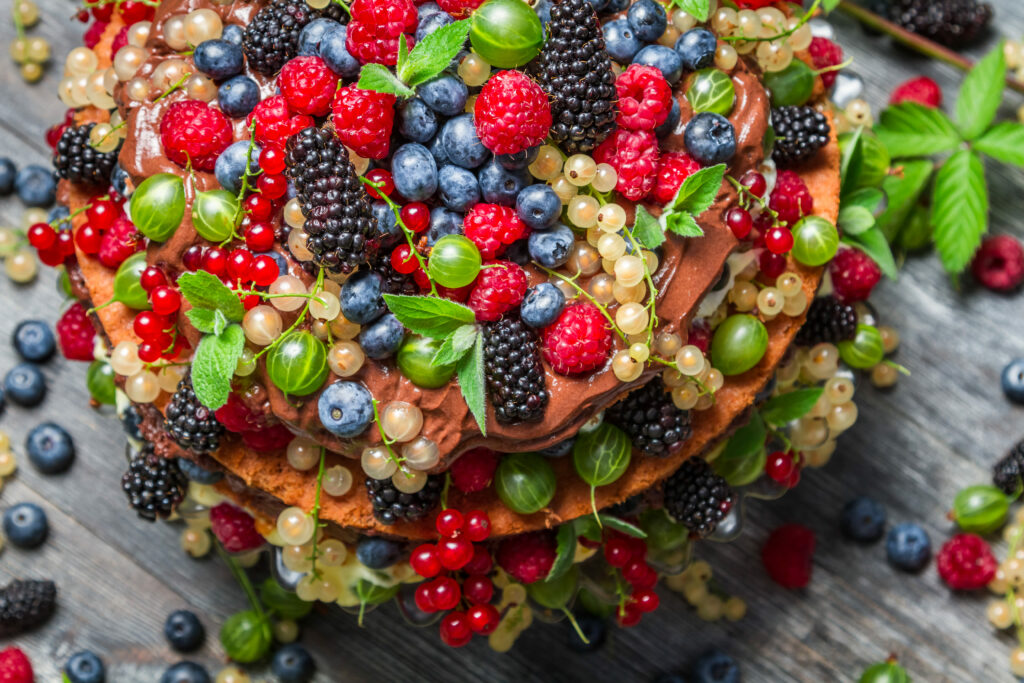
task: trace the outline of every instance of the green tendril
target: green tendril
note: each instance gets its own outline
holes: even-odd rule
[[[305,319],[308,313],[311,301],[323,289],[324,275],[324,269],[319,267],[317,278],[312,291],[311,296],[307,295],[306,302],[302,310],[293,323],[280,335],[275,340],[255,354],[253,360],[254,362],[277,345],[293,331],[297,328],[300,323]],[[286,296],[300,296],[290,294]]]
[[[400,207],[386,194],[380,190],[384,187],[384,181],[373,181],[368,179],[363,176],[359,176],[359,180],[365,185],[374,188],[381,199],[388,205],[396,219],[397,223],[402,230],[412,254],[417,260],[421,269],[427,277],[430,285],[430,293],[434,296],[439,296],[434,279],[430,277],[426,262],[416,248],[413,239],[414,232],[407,227],[400,215]]]
[[[320,450],[319,466],[316,483],[314,502],[313,507],[308,514],[313,520],[314,524],[314,528],[311,553],[308,559],[310,560],[310,574],[316,579],[320,579],[320,573],[317,567],[317,560],[320,554],[320,550],[317,541],[317,533],[323,525],[320,520],[322,483],[324,478],[326,449],[321,445]]]
[[[408,478],[412,478],[412,474],[402,467],[402,463],[404,462],[404,458],[397,455],[391,446],[396,442],[387,436],[384,431],[380,420],[379,407],[379,401],[376,399],[372,399],[372,403],[374,414],[374,421],[383,444],[388,452],[389,458],[396,466],[399,472],[401,472]]]

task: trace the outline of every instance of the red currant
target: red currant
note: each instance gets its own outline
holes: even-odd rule
[[[443,642],[450,647],[461,647],[466,645],[472,638],[472,632],[469,621],[465,612],[459,611],[452,611],[444,616],[441,622],[440,629],[440,635]]]
[[[135,317],[133,324],[133,329],[137,336],[144,340],[152,340],[163,334],[166,328],[169,327],[169,322],[166,318],[151,311],[141,311]]]
[[[468,513],[465,524],[465,532],[468,539],[473,542],[480,542],[485,540],[490,536],[491,530],[491,523],[488,515],[484,511],[478,510],[473,510]]]
[[[413,551],[410,557],[410,565],[417,574],[425,578],[431,578],[439,574],[442,569],[436,546],[432,544],[422,544]]]
[[[228,258],[225,250],[214,247],[209,249],[203,254],[202,265],[203,270],[219,277],[225,275],[227,271],[227,262]]]
[[[37,249],[47,249],[55,243],[57,238],[57,234],[53,227],[46,223],[35,223],[27,230],[27,237],[30,245]]]
[[[400,215],[403,222],[408,229],[415,233],[419,233],[426,229],[429,225],[430,219],[430,211],[428,206],[421,202],[414,202],[404,206],[400,211]]]
[[[726,213],[726,223],[737,239],[743,239],[748,236],[753,226],[753,221],[749,212],[742,208],[738,207],[733,207]]]
[[[135,23],[141,21],[151,20],[155,12],[154,8],[141,2],[136,2],[132,0],[127,0],[119,5],[121,16],[127,26],[130,26]]]
[[[185,335],[177,334],[173,341],[173,345],[168,345],[168,349],[164,352],[163,357],[170,360],[179,357],[182,353],[190,350],[191,346],[184,336]]]
[[[74,239],[79,249],[86,254],[97,254],[100,249],[102,237],[101,233],[90,224],[86,223],[78,228],[75,232]]]
[[[242,248],[236,248],[230,252],[227,259],[226,272],[233,281],[243,280],[244,281],[248,279],[250,269],[253,259],[252,253],[248,249]]]
[[[749,171],[742,176],[739,183],[748,189],[749,193],[757,197],[763,197],[767,189],[767,182],[763,175],[755,171]]]
[[[474,546],[473,556],[469,563],[462,568],[467,574],[475,575],[488,574],[493,567],[493,560],[488,550],[481,546]]]
[[[140,275],[140,285],[146,292],[150,292],[158,286],[168,285],[168,281],[162,270],[156,266],[149,266],[144,269]]]
[[[193,245],[186,250],[182,257],[182,265],[189,271],[194,272],[199,270],[202,262],[203,248],[199,245]]]
[[[270,218],[273,207],[271,201],[267,198],[259,194],[253,194],[246,198],[244,203],[246,211],[253,221],[264,221]]]
[[[627,602],[618,613],[617,620],[620,626],[627,628],[635,626],[640,622],[642,615],[639,606],[631,602]]]
[[[785,254],[792,248],[794,241],[792,233],[788,228],[778,226],[769,230],[765,236],[765,245],[768,250],[775,254]]]
[[[456,537],[463,528],[464,524],[464,519],[462,514],[457,510],[449,508],[438,514],[435,525],[438,532],[442,537],[451,538]]]
[[[260,176],[257,185],[262,195],[272,200],[283,197],[287,190],[287,181],[283,175],[271,175],[265,174]]]
[[[432,613],[438,611],[433,602],[433,592],[429,584],[423,583],[416,587],[414,595],[414,600],[417,608],[426,613]]]
[[[471,630],[475,633],[482,635],[490,635],[497,627],[500,621],[500,616],[497,610],[494,606],[487,604],[475,604],[467,611],[467,616]]]
[[[775,254],[768,250],[764,250],[759,257],[759,265],[761,273],[768,278],[776,278],[784,272],[787,264],[785,257],[779,254]]]
[[[150,341],[144,341],[138,345],[137,352],[138,358],[145,363],[153,363],[160,359],[162,355],[162,349],[157,343]]]
[[[419,268],[419,261],[413,256],[412,251],[408,244],[402,244],[395,248],[390,255],[390,262],[393,269],[400,274],[410,274]]]
[[[633,591],[631,596],[632,600],[631,602],[636,605],[641,612],[646,613],[652,612],[657,609],[660,603],[660,598],[653,590],[647,589],[638,589]]]
[[[252,224],[246,229],[245,236],[246,245],[252,252],[265,252],[271,249],[275,240],[275,235],[272,227],[269,223],[257,222]]]
[[[243,307],[246,311],[250,310],[260,304],[260,297],[254,293],[249,295],[244,295],[240,296]],[[234,283],[229,283],[228,282],[229,286]]]
[[[787,488],[793,488],[800,482],[802,468],[798,465],[796,465],[790,475],[784,483]]]
[[[277,261],[272,257],[262,253],[254,258],[248,272],[248,278],[258,286],[269,286],[279,277],[280,271]]]
[[[69,228],[66,230],[61,230],[57,232],[57,244],[59,245],[62,256],[66,258],[74,255],[75,251],[73,236]]]
[[[93,6],[91,11],[94,18],[100,21],[109,22],[114,8],[114,5],[101,5]]]
[[[454,571],[462,569],[472,560],[474,552],[474,547],[472,543],[463,538],[455,538],[453,539],[442,539],[438,544],[439,555],[442,566],[446,569]]]
[[[612,537],[606,542],[604,548],[604,556],[609,565],[613,567],[624,567],[630,561],[632,554],[628,544],[624,539]]]
[[[384,169],[378,168],[368,171],[365,175],[367,180],[374,183],[382,183],[380,190],[367,184],[366,189],[369,195],[376,199],[381,199],[381,192],[390,197],[394,190],[394,184],[392,176],[390,172]]]
[[[171,315],[179,310],[181,302],[181,298],[179,293],[176,289],[165,285],[153,289],[150,293],[149,298],[154,312],[161,315]]]
[[[268,146],[262,150],[259,159],[259,165],[262,170],[269,174],[278,175],[284,172],[286,167],[285,156],[285,152],[280,148],[273,146]]]
[[[792,457],[788,452],[777,451],[770,454],[767,459],[765,465],[765,471],[769,478],[778,483],[783,483],[788,480],[795,468],[795,463]]]
[[[493,582],[487,576],[479,575],[470,575],[462,582],[462,589],[464,594],[467,599],[474,603],[489,603],[493,596],[494,590]]]
[[[90,206],[85,212],[87,220],[99,230],[104,231],[112,226],[120,212],[117,205],[112,201],[108,199],[93,199]]]
[[[438,610],[447,610],[454,609],[461,598],[461,591],[458,583],[452,578],[448,576],[442,576],[435,579],[428,584],[431,588],[432,594],[432,602]]]
[[[47,248],[38,251],[38,257],[41,262],[47,266],[54,267],[61,264],[65,257],[61,245],[56,243]]]

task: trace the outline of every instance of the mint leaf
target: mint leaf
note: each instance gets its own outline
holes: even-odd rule
[[[931,223],[933,228],[933,240],[941,261],[947,272],[956,275],[964,270],[973,256],[987,227],[989,203],[983,165],[979,157],[971,150],[959,150],[950,157],[937,172],[932,195]]]
[[[659,221],[641,205],[637,205],[635,215],[635,221],[632,233],[634,238],[643,246],[648,249],[653,250],[660,246],[665,240],[664,232]]]
[[[642,539],[647,537],[647,533],[637,526],[623,519],[602,513],[598,515],[603,525],[612,529],[633,537]]]
[[[401,74],[409,58],[409,53],[406,36],[403,32],[399,37],[397,59],[395,67],[397,74]]]
[[[558,578],[565,574],[572,566],[577,545],[577,535],[573,523],[569,522],[559,527],[556,538],[556,557],[545,580],[550,580]]]
[[[772,397],[765,402],[760,411],[761,416],[764,422],[774,425],[783,425],[789,422],[800,418],[807,414],[818,400],[824,391],[823,387],[813,387],[805,389],[801,389]]]
[[[432,365],[449,365],[453,364],[465,355],[474,345],[479,332],[474,325],[465,325],[458,328],[449,336],[445,338],[441,346],[435,354],[431,362]]]
[[[680,8],[690,15],[697,19],[701,23],[707,21],[710,11],[710,0],[672,0],[673,5]]]
[[[206,334],[200,341],[193,358],[191,372],[192,383],[196,396],[200,403],[211,410],[216,410],[226,403],[231,389],[231,380],[244,347],[245,335],[241,325],[233,324],[227,327],[218,335]]]
[[[428,35],[421,41],[415,45],[408,58],[400,67],[397,72],[400,79],[410,86],[415,86],[434,77],[448,67],[465,44],[470,28],[470,19],[464,19],[441,27]]]
[[[923,192],[932,174],[935,165],[929,160],[914,160],[902,163],[902,175],[889,175],[882,181],[882,187],[887,199],[887,207],[875,222],[889,240],[893,240],[901,230],[914,206]]]
[[[403,97],[410,97],[415,94],[413,90],[407,86],[384,66],[376,63],[369,63],[362,67],[357,85],[358,88]]]
[[[839,210],[837,224],[842,230],[845,235],[852,236],[858,235],[872,228],[875,223],[875,219],[873,215],[867,208],[855,204],[851,206],[845,206]]]
[[[661,220],[664,221],[665,228],[678,236],[687,237],[699,237],[704,235],[703,229],[697,223],[693,215],[687,212],[677,212],[669,210],[662,214]]]
[[[889,242],[883,232],[877,227],[872,227],[854,236],[848,233],[843,237],[842,241],[859,249],[872,258],[887,277],[894,280],[898,278],[898,272]]]
[[[961,138],[950,120],[940,111],[912,102],[905,102],[886,108],[881,114],[879,123],[875,126],[874,131],[887,148],[892,157],[920,157],[952,150],[961,142]]]
[[[437,339],[443,339],[453,334],[458,328],[475,322],[475,315],[471,309],[455,302],[437,297],[383,294],[383,299],[391,311],[406,328],[415,333]]]
[[[759,413],[755,411],[747,424],[737,429],[729,439],[720,455],[711,462],[715,472],[733,486],[743,486],[756,480],[764,472],[765,443],[767,432],[764,422]]]
[[[1016,122],[1007,121],[996,124],[973,142],[974,149],[1002,162],[1017,165],[1024,165],[1024,125]]]
[[[873,216],[885,199],[885,193],[876,188],[861,188],[844,197],[841,202],[841,207],[858,206],[865,208]]]
[[[177,279],[177,284],[182,294],[193,308],[204,308],[212,310],[219,310],[228,321],[235,322],[241,321],[245,311],[236,293],[225,285],[219,278],[206,271],[185,272]]]
[[[671,211],[687,211],[696,217],[708,209],[714,202],[719,193],[726,169],[726,164],[719,164],[715,166],[704,168],[689,176],[684,180],[669,206]]]
[[[863,125],[857,128],[849,142],[845,146],[841,158],[840,168],[841,190],[845,190],[846,187],[856,185],[854,176],[858,174],[861,163],[862,155],[862,147]]]
[[[482,434],[486,436],[486,413],[483,348],[483,335],[477,335],[472,351],[463,356],[458,362],[456,371],[460,388],[466,403],[474,417]]]
[[[205,334],[212,334],[217,336],[225,329],[229,322],[220,310],[214,310],[203,308],[193,308],[185,312],[186,316],[197,330]]]
[[[973,140],[983,134],[993,121],[1002,98],[1003,89],[1005,85],[1006,63],[1003,47],[1004,42],[1000,41],[987,55],[978,62],[965,78],[958,94],[955,106],[956,119],[963,136],[968,140]]]

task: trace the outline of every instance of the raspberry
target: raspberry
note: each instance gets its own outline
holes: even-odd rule
[[[975,279],[985,287],[993,291],[1002,292],[1012,291],[1024,281],[1024,250],[1018,240],[1008,235],[986,237],[976,253],[971,264],[971,270]]]
[[[349,23],[346,36],[346,45],[348,52],[363,63],[376,63],[395,66],[397,59],[399,36],[403,33],[410,34],[414,32],[417,26],[417,12],[412,0],[355,0],[351,6],[352,19]],[[406,35],[407,46],[410,51],[413,47],[414,39],[411,35]]]
[[[254,411],[236,394],[232,393],[225,404],[214,413],[215,418],[227,431],[239,433],[265,428],[266,420],[263,414]]]
[[[264,452],[277,450],[285,448],[295,436],[284,424],[278,423],[268,427],[242,432],[241,436],[243,444],[247,447],[254,450]]]
[[[657,139],[652,131],[631,131],[620,128],[616,130],[594,150],[593,157],[598,163],[608,163],[616,169],[618,176],[616,189],[628,199],[632,201],[638,201],[648,194],[654,186],[656,180],[659,157]]]
[[[627,129],[651,131],[666,120],[672,106],[672,89],[660,71],[656,67],[633,64],[617,78],[615,85],[617,93],[619,113],[616,121],[619,126]]]
[[[889,104],[893,105],[905,102],[915,102],[927,107],[938,108],[942,102],[942,90],[934,80],[925,76],[921,76],[906,81],[895,88],[890,96]]]
[[[483,0],[438,0],[438,4],[443,10],[457,19],[467,18],[470,14],[482,4]]]
[[[514,209],[494,204],[478,203],[466,214],[463,223],[465,236],[475,243],[485,260],[493,259],[504,252],[507,246],[518,240],[528,236],[529,230]]]
[[[289,109],[286,98],[282,95],[276,95],[260,102],[247,117],[247,125],[254,125],[254,135],[256,140],[262,144],[275,144],[279,147],[283,145],[288,138],[304,129],[315,125],[313,118],[307,115],[293,115]]]
[[[292,112],[315,116],[324,116],[329,113],[333,97],[338,85],[339,77],[332,72],[319,56],[299,56],[284,64],[278,79],[278,86]]]
[[[498,549],[496,558],[499,566],[521,583],[528,584],[544,579],[550,571],[556,556],[556,543],[554,533],[547,531],[536,531],[506,538]]]
[[[813,198],[804,182],[796,172],[789,170],[783,170],[778,173],[775,187],[771,194],[768,206],[779,214],[779,220],[785,225],[791,225],[795,223],[802,217],[809,214],[813,209]]]
[[[112,269],[116,268],[131,255],[144,248],[144,244],[134,224],[125,216],[121,214],[114,223],[102,236],[98,258],[103,265]]]
[[[55,326],[61,350],[64,356],[70,360],[92,361],[94,358],[93,354],[95,331],[86,313],[86,309],[81,303],[76,301],[67,309],[57,322]]]
[[[547,96],[540,87],[523,73],[515,70],[506,70],[495,75],[484,84],[474,106],[474,117],[477,133],[483,145],[496,154],[512,154],[543,143],[553,122]]]
[[[527,280],[525,272],[520,265],[510,262],[498,262],[482,269],[470,294],[467,304],[475,313],[478,321],[496,321],[507,311],[521,303],[527,288]]]
[[[759,9],[773,5],[778,1],[776,0],[737,0],[737,6],[741,9]]]
[[[115,36],[111,44],[110,53],[112,55],[116,55],[119,50],[128,44],[128,34],[129,26],[124,25]]]
[[[217,157],[234,140],[230,121],[220,110],[209,107],[205,102],[194,100],[175,101],[169,106],[160,123],[160,134],[165,153],[169,159],[185,168],[190,163],[195,170],[213,171]]]
[[[982,588],[992,581],[995,576],[998,564],[985,540],[978,535],[967,533],[961,533],[954,536],[941,547],[937,559],[937,567],[939,575],[950,588],[957,590],[972,590]]]
[[[542,355],[556,373],[567,375],[579,374],[591,371],[603,365],[606,361],[612,345],[612,334],[607,321],[595,305],[588,302],[581,302],[567,305],[555,322],[542,331],[543,339]]]
[[[100,41],[108,26],[109,22],[97,20],[91,24],[83,35],[83,44],[90,49],[94,48]]]
[[[811,578],[813,557],[816,541],[812,530],[800,524],[786,524],[777,528],[772,532],[762,548],[762,559],[764,567],[772,580],[786,588],[802,588],[808,585]]]
[[[450,469],[453,485],[459,490],[465,493],[472,493],[483,490],[490,486],[495,471],[500,461],[500,455],[496,452],[484,447],[479,447],[465,452],[455,461]]]
[[[264,538],[256,531],[254,518],[242,509],[231,504],[224,502],[213,507],[210,511],[211,531],[227,551],[237,553],[255,549],[261,547],[264,543]]]
[[[0,652],[0,680],[4,683],[34,683],[34,673],[30,662],[26,655],[18,647],[8,647]]]
[[[836,297],[841,301],[847,303],[866,300],[874,287],[881,278],[881,271],[877,264],[862,251],[852,248],[844,248],[839,251],[829,267],[833,286]]]
[[[843,62],[843,52],[841,47],[833,41],[823,37],[814,37],[808,48],[811,58],[813,67],[818,70],[836,66]],[[838,71],[828,71],[821,74],[822,82],[826,89],[831,88],[834,84],[838,75]]]
[[[701,168],[700,164],[686,153],[666,152],[660,158],[655,186],[651,193],[651,198],[659,204],[666,205],[674,199],[683,181]]]
[[[395,96],[361,89],[351,85],[339,89],[335,96],[333,107],[335,129],[342,142],[361,156],[377,159],[387,157],[393,124]],[[348,33],[351,37],[351,25]]]

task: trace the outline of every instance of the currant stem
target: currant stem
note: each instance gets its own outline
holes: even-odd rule
[[[246,193],[250,189],[249,180],[251,173],[250,169],[252,154],[255,147],[255,120],[249,126],[249,142],[246,155],[246,162],[242,178],[242,185],[237,196],[238,207],[233,218],[234,225],[237,227],[244,213],[243,205],[242,203]]]
[[[728,36],[721,36],[721,39],[730,42],[770,42],[788,37],[793,34],[808,22],[814,15],[821,3],[821,0],[815,0],[811,6],[803,15],[793,27],[772,36],[760,37]]]
[[[321,266],[318,271],[318,275],[313,290],[312,295],[307,298],[305,306],[292,324],[270,344],[262,349],[254,355],[253,361],[258,359],[273,348],[291,332],[295,330],[298,326],[305,318],[308,312],[311,300],[322,290],[324,278],[324,270]]]
[[[393,440],[388,438],[384,432],[383,428],[380,421],[379,410],[379,401],[376,399],[372,399],[372,404],[374,412],[374,421],[377,426],[379,435],[388,453],[391,460],[408,479],[413,477],[408,471],[403,470],[401,463],[405,460],[396,454],[392,448]]]
[[[311,563],[310,569],[310,573],[314,578],[319,579],[320,575],[316,565],[316,561],[320,553],[317,541],[317,531],[321,528],[320,518],[322,485],[325,468],[325,458],[326,450],[322,445],[320,449],[319,467],[316,482],[314,504],[308,515],[312,517],[314,521],[314,530],[312,542],[312,550],[309,558]]]
[[[154,104],[158,102],[177,90],[180,89],[187,79],[193,75],[191,72],[185,74],[154,100]]]
[[[575,282],[575,278],[570,278],[562,274],[534,262],[534,265],[550,276],[556,277],[568,283],[582,295],[597,307],[623,341],[628,345],[628,340],[626,336],[616,324],[604,305],[598,302],[591,294],[587,292]]]
[[[382,199],[388,205],[396,219],[397,223],[402,230],[412,254],[417,260],[421,269],[427,277],[430,284],[430,292],[434,297],[439,296],[434,280],[430,276],[428,271],[426,262],[416,248],[412,238],[413,232],[405,224],[400,215],[400,208],[390,197],[380,190],[384,185],[383,181],[379,181],[375,182],[368,179],[363,176],[359,176],[359,180],[366,185],[372,187],[379,191],[377,193]]]

